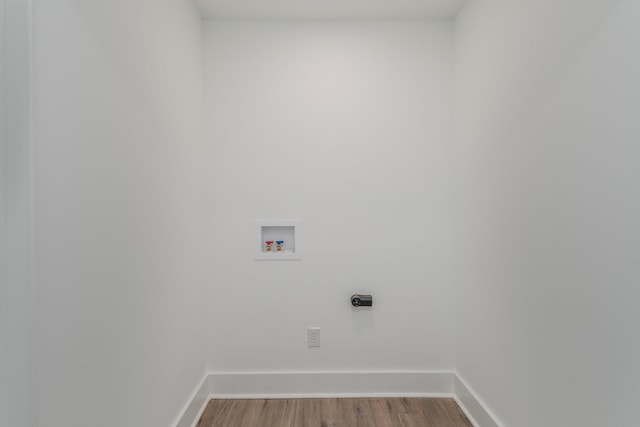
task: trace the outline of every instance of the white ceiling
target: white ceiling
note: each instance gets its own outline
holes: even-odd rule
[[[458,12],[465,0],[194,0],[205,18],[272,19],[369,19],[392,18],[433,18],[452,17]]]

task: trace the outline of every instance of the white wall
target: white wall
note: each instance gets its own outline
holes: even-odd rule
[[[33,315],[32,237],[33,213],[32,147],[30,130],[29,57],[30,27],[30,2],[19,0],[1,0],[0,5],[0,239],[0,427],[16,426],[27,427],[34,426],[34,361],[33,342],[35,322]]]
[[[635,426],[639,423],[635,405],[640,392],[640,342],[637,338],[640,316],[636,305],[640,295],[640,265],[637,259],[640,247],[639,86],[636,79],[640,73],[640,4],[630,0],[556,1],[552,2],[477,0],[470,2],[456,22],[457,151],[459,186],[459,284],[457,290],[457,370],[505,426],[533,427],[546,426]]]
[[[7,412],[9,391],[7,377],[9,370],[8,362],[7,329],[8,321],[7,306],[8,281],[4,273],[0,273],[0,389],[0,422],[1,426],[8,425]],[[8,231],[8,225],[6,217],[5,184],[4,171],[6,167],[6,145],[5,126],[6,104],[3,100],[0,104],[0,152],[2,185],[0,185],[0,230],[2,234],[0,240],[0,271],[4,272],[8,263],[8,246],[5,237]],[[5,69],[6,60],[5,35],[5,0],[0,0],[0,99],[4,100],[6,96]]]
[[[171,426],[205,373],[203,305],[205,275],[206,203],[203,154],[201,20],[189,2],[46,0],[34,4],[36,260],[38,340],[38,426],[85,426],[88,419],[94,426]]]
[[[215,224],[213,264],[217,275],[209,288],[209,367],[214,371],[432,370],[453,368],[453,308],[450,155],[452,127],[452,21],[418,21],[267,22],[208,21],[206,25],[206,84],[208,137]],[[301,218],[304,226],[304,260],[282,262],[254,261],[254,218]],[[348,299],[356,291],[374,294],[374,309],[354,311]],[[309,350],[304,341],[308,326],[321,326],[322,347]]]

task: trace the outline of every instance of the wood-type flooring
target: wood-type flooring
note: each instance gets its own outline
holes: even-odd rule
[[[196,427],[468,427],[472,426],[453,398],[328,398],[316,399],[299,399],[210,400],[199,422]]]

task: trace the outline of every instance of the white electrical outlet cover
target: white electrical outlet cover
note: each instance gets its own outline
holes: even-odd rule
[[[308,347],[320,347],[320,328],[318,327],[309,327],[307,331],[307,339]]]

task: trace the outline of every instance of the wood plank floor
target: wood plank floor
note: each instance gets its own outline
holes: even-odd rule
[[[419,427],[472,427],[470,423],[454,400],[450,398],[353,398],[343,399],[325,399],[215,400],[210,400],[199,422],[196,427]]]

